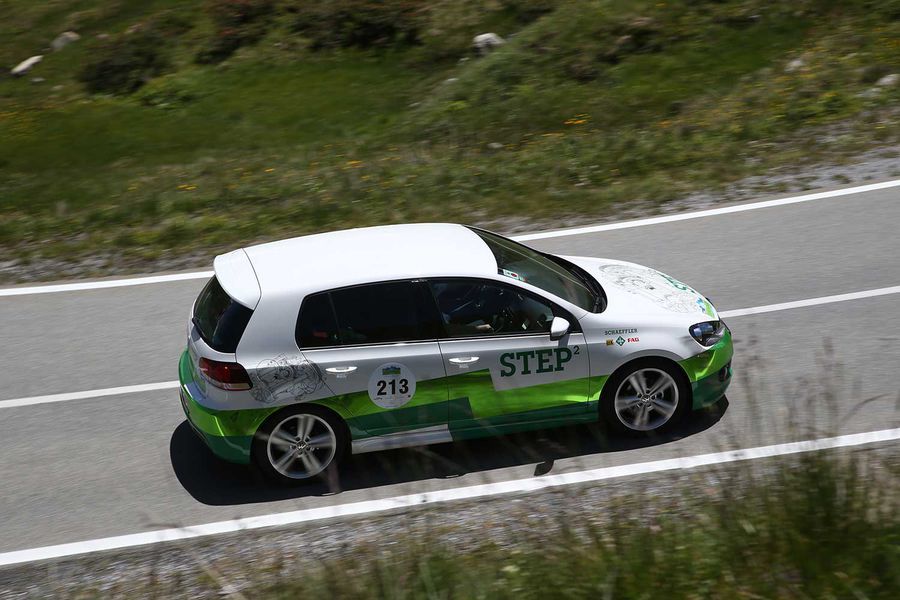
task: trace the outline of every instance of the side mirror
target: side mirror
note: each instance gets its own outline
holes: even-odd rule
[[[566,319],[557,316],[552,320],[550,328],[550,336],[551,340],[559,339],[568,333],[570,328],[570,324]]]

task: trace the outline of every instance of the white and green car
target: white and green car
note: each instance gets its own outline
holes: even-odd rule
[[[336,466],[342,455],[453,441],[601,419],[622,432],[654,432],[669,425],[690,411],[720,400],[731,380],[732,341],[730,332],[706,298],[688,286],[651,268],[616,260],[550,255],[479,229],[453,224],[418,224],[365,228],[307,236],[237,250],[215,258],[215,274],[196,300],[188,329],[188,345],[179,362],[182,405],[190,423],[215,454],[234,463],[254,463],[265,473],[281,481],[306,480]]]

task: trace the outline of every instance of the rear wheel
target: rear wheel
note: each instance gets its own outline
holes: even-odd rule
[[[327,410],[314,405],[295,405],[270,416],[254,437],[252,455],[257,467],[270,479],[283,483],[297,483],[335,474],[337,466],[345,451],[348,439],[345,425]]]
[[[605,422],[618,431],[634,435],[648,434],[665,430],[683,417],[691,403],[690,390],[676,364],[660,359],[639,359],[611,376],[604,387],[601,399],[601,412]]]

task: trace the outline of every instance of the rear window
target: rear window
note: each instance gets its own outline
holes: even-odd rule
[[[203,340],[214,350],[225,353],[234,353],[253,312],[252,310],[240,304],[231,298],[220,285],[215,276],[207,284],[199,296],[194,306],[193,321]]]

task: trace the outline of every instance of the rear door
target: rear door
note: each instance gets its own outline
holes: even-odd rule
[[[431,281],[430,285],[442,319],[446,337],[440,343],[446,371],[451,404],[450,423],[452,431],[535,422],[559,422],[583,416],[589,409],[589,368],[587,346],[576,319],[550,301],[514,286],[494,281],[475,279],[441,279]],[[550,340],[549,325],[557,315],[570,321],[570,333],[557,340]]]
[[[342,403],[344,409],[353,415],[351,426],[371,436],[399,434],[398,441],[404,432],[416,432],[422,442],[449,441],[446,375],[437,340],[441,326],[426,284],[413,281],[395,281],[344,288],[309,296],[303,301],[297,326],[297,341],[306,359],[316,364],[324,376],[325,385],[337,396],[332,400]]]

